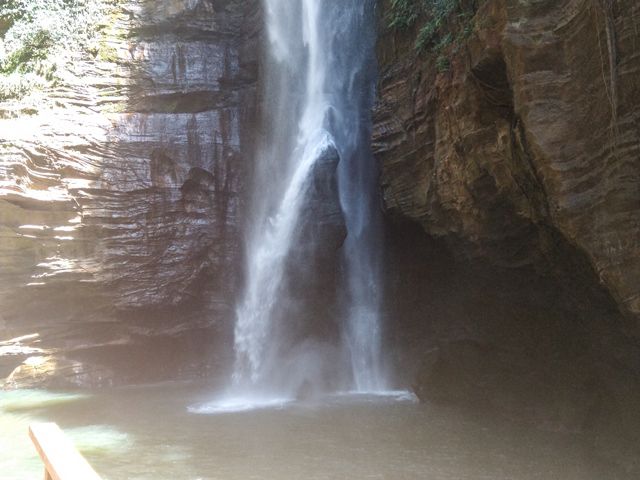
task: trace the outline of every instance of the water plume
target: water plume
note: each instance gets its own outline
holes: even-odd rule
[[[377,170],[370,151],[370,112],[374,97],[375,72],[375,2],[371,0],[265,0],[266,28],[269,41],[265,65],[264,132],[255,166],[250,219],[246,244],[246,286],[236,309],[234,391],[246,396],[273,398],[296,396],[327,387],[326,377],[346,377],[333,385],[361,392],[383,390],[385,386],[381,356],[380,297],[380,229],[377,214]],[[336,341],[337,349],[319,342],[293,340],[281,324],[287,316],[287,305],[293,302],[290,286],[297,281],[286,278],[301,231],[316,220],[307,208],[321,163],[333,160],[338,209],[346,231],[334,269],[341,272],[333,286],[340,333]],[[299,276],[312,278],[316,273],[302,261],[296,267]],[[306,250],[321,249],[320,240],[310,238]]]

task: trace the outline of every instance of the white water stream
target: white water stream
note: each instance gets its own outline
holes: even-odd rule
[[[312,180],[314,164],[327,155],[338,155],[337,180],[339,201],[347,233],[342,248],[342,261],[334,267],[343,272],[341,284],[335,286],[343,300],[340,311],[342,329],[340,351],[333,360],[348,363],[343,370],[350,370],[348,388],[358,392],[377,392],[386,389],[381,359],[379,247],[380,238],[375,211],[376,169],[369,150],[370,132],[370,111],[373,100],[375,76],[375,2],[368,0],[265,0],[266,27],[269,41],[265,77],[264,137],[256,161],[251,220],[246,247],[246,286],[236,311],[235,343],[236,359],[234,370],[231,405],[270,404],[293,396],[308,383],[321,376],[321,354],[311,353],[308,348],[284,349],[286,331],[278,327],[276,311],[290,301],[285,279],[288,260],[302,222],[314,222],[313,218],[301,218]],[[287,365],[297,365],[287,382],[274,382],[272,372],[285,369]]]

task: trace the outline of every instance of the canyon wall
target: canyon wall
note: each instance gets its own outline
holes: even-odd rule
[[[457,248],[467,256],[491,256],[497,264],[517,266],[533,263],[539,251],[546,250],[539,232],[543,227],[553,229],[587,257],[603,283],[629,318],[637,336],[640,317],[640,163],[640,100],[639,5],[633,1],[602,2],[590,0],[534,1],[530,2],[486,1],[476,16],[473,33],[458,52],[450,54],[452,63],[448,71],[438,74],[434,62],[414,53],[411,32],[380,39],[380,50],[382,74],[374,143],[383,165],[383,186],[386,210],[417,221],[432,235],[455,237],[461,241]]]
[[[389,323],[398,364],[423,398],[485,407],[553,429],[609,431],[612,437],[640,445],[637,430],[622,425],[640,425],[637,403],[640,386],[640,5],[637,1],[551,0],[487,0],[483,2],[456,2],[472,16],[462,26],[458,9],[450,16],[430,51],[414,47],[429,14],[406,28],[389,28],[391,2],[381,2],[379,101],[374,112],[374,150],[382,168],[381,182],[388,221]]]
[[[422,399],[487,408],[546,428],[598,432],[603,449],[629,468],[639,468],[627,446],[640,443],[640,381],[640,4],[632,0],[460,1],[459,5],[480,5],[466,24],[446,24],[455,40],[436,54],[414,48],[423,18],[407,29],[388,28],[389,0],[380,1],[379,80],[372,147],[381,168],[381,185],[386,221],[386,351],[400,385],[412,384]],[[251,174],[250,158],[258,133],[261,14],[259,0],[109,1],[94,44],[66,52],[57,82],[39,94],[0,103],[0,379],[6,376],[27,357],[38,357],[9,376],[6,386],[57,383],[106,386],[111,383],[206,374],[230,354],[232,310],[241,281],[243,201]],[[320,235],[331,248],[327,258],[309,259],[303,245],[297,258],[327,270],[321,278],[336,276],[330,265],[345,236],[332,204],[315,231],[300,231],[301,238]],[[335,281],[296,286],[328,293]],[[330,196],[334,188],[328,181],[321,196]],[[325,331],[326,324],[303,329]],[[327,305],[310,306],[321,313]]]
[[[259,1],[199,0],[137,0],[110,2],[100,17],[89,19],[98,25],[94,42],[81,49],[62,50],[64,68],[57,81],[40,94],[0,104],[0,328],[2,377],[23,360],[26,353],[39,354],[45,364],[71,365],[69,379],[55,380],[64,383],[108,384],[117,370],[119,380],[161,378],[189,370],[201,373],[228,349],[234,296],[237,286],[242,243],[239,234],[245,173],[254,140],[259,52],[260,18]],[[23,381],[33,372],[16,372]],[[46,373],[33,381],[47,381]]]

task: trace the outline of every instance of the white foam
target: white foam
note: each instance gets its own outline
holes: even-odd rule
[[[418,403],[419,401],[418,397],[412,392],[408,390],[377,390],[373,391],[348,391],[338,392],[332,395],[332,397],[343,398],[347,398],[355,400],[359,399],[376,401],[377,400],[391,400],[399,402]]]
[[[214,414],[237,413],[245,412],[264,409],[282,409],[287,405],[292,403],[294,399],[286,398],[257,398],[237,397],[235,398],[229,398],[221,399],[198,405],[188,407],[188,412],[196,414]]]
[[[378,403],[385,404],[389,402],[398,403],[418,403],[419,399],[414,393],[408,390],[383,390],[370,392],[352,391],[343,391],[334,393],[318,398],[314,401],[300,401],[293,398],[275,397],[231,397],[218,399],[213,401],[188,407],[188,412],[196,414],[222,414],[247,412],[259,410],[276,409],[276,410],[291,407],[308,405],[329,407],[340,403],[357,404],[373,404]]]

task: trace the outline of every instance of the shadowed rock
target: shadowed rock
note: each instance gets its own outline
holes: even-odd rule
[[[486,0],[472,19],[468,38],[452,31],[453,44],[438,53],[448,60],[449,68],[438,72],[435,53],[419,55],[414,51],[415,32],[397,32],[384,28],[379,43],[380,72],[379,99],[374,112],[373,146],[382,168],[381,180],[390,242],[388,306],[399,372],[418,379],[415,386],[423,398],[492,409],[513,418],[547,428],[589,431],[604,454],[637,469],[627,452],[640,444],[638,436],[640,387],[640,243],[640,155],[638,55],[640,4],[632,1],[594,2],[583,0],[521,2]]]

